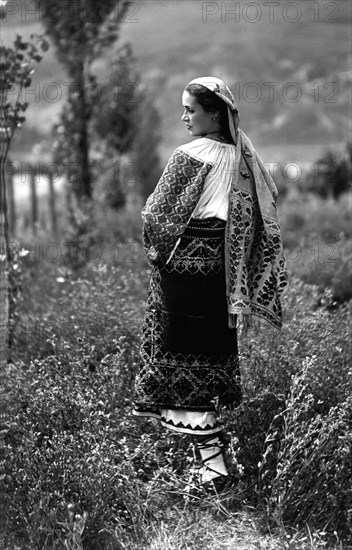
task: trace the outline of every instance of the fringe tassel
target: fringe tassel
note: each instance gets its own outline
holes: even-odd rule
[[[245,314],[247,313],[241,315],[241,317],[242,333],[245,335],[247,335],[248,331],[252,328],[253,328],[253,317],[251,313],[249,314]]]
[[[275,346],[277,342],[277,338],[280,333],[280,330],[273,326],[264,319],[259,318],[250,312],[244,312],[243,311],[236,313],[228,313],[228,320],[229,328],[236,328],[239,336],[246,336],[250,333],[253,335],[264,333],[266,334],[268,340],[271,340],[273,346]]]
[[[252,313],[248,312],[241,312],[237,313],[228,313],[228,320],[229,328],[235,328],[239,329],[246,334],[249,329],[253,327],[253,318]]]
[[[235,328],[237,328],[237,314],[229,313],[228,316],[228,321],[229,327],[230,329]]]

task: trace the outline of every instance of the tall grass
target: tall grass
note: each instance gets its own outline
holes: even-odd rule
[[[352,255],[351,251],[352,233],[352,193],[345,193],[336,200],[330,199],[326,200],[310,193],[302,194],[294,190],[288,194],[280,208],[280,218],[282,222],[282,230],[290,271],[307,283],[317,285],[324,289],[330,289],[332,293],[332,298],[339,302],[351,299],[352,295]]]
[[[244,399],[240,408],[222,412],[232,484],[221,496],[189,496],[188,489],[194,457],[189,438],[166,432],[148,422],[137,423],[130,415],[134,374],[138,358],[139,338],[150,271],[137,240],[118,234],[118,228],[113,238],[108,229],[114,218],[109,214],[97,229],[98,243],[134,244],[133,255],[121,256],[115,261],[92,260],[76,271],[67,264],[24,253],[18,256],[18,282],[11,355],[1,396],[6,411],[2,506],[2,541],[6,550],[99,549],[158,550],[251,548],[304,550],[326,548],[349,548],[352,504],[351,465],[352,461],[350,337],[351,317],[350,301],[340,305],[317,286],[308,285],[290,271],[290,287],[284,298],[284,328],[278,339],[250,334],[240,340],[240,351]],[[294,208],[289,202],[281,211],[292,212]]]

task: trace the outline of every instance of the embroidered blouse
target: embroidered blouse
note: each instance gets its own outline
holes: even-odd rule
[[[212,167],[206,176],[202,192],[192,217],[197,218],[201,218],[216,217],[226,221],[228,216],[228,207],[229,195],[232,179],[235,175],[236,149],[234,145],[223,143],[207,138],[199,138],[178,148],[199,160],[206,163]],[[240,169],[244,177],[250,177],[247,167],[244,164]]]

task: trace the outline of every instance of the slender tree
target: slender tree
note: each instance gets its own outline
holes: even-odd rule
[[[141,100],[140,91],[140,77],[135,68],[135,60],[132,53],[132,49],[129,44],[125,44],[117,50],[109,64],[107,72],[109,76],[108,81],[101,84],[99,88],[99,95],[94,105],[94,118],[92,129],[93,135],[105,142],[107,154],[122,153],[128,152],[132,147],[138,127],[137,116],[138,107]]]
[[[105,0],[101,3],[94,0],[38,0],[42,15],[42,21],[48,36],[52,41],[56,50],[57,58],[65,68],[70,79],[68,94],[68,102],[62,116],[63,133],[62,137],[65,143],[66,163],[69,167],[69,180],[73,192],[77,199],[92,199],[92,181],[89,164],[89,124],[91,119],[94,100],[94,89],[98,88],[96,78],[91,71],[92,63],[104,53],[105,49],[112,45],[118,38],[119,27],[126,17],[128,12],[129,0]]]
[[[124,205],[127,194],[132,193],[146,198],[153,189],[162,171],[158,151],[158,145],[160,141],[160,116],[154,104],[155,94],[143,84],[137,68],[130,44],[126,44],[117,50],[108,68],[109,80],[101,84],[99,97],[94,106],[92,130],[92,135],[95,147],[99,150],[103,165],[109,167],[114,166],[114,170],[108,169],[101,179],[104,186],[103,192],[106,201],[110,206],[118,208]]]
[[[5,167],[9,151],[15,132],[24,123],[25,117],[20,113],[27,109],[28,103],[21,101],[23,88],[28,87],[31,83],[30,75],[34,72],[33,62],[39,62],[42,58],[38,53],[38,45],[45,52],[48,48],[48,43],[39,36],[31,35],[31,39],[35,38],[34,42],[29,43],[22,40],[21,36],[17,35],[13,48],[0,45],[0,394],[0,451],[2,460],[0,462],[0,480],[5,478],[4,466],[7,447],[5,440],[6,433],[11,420],[10,416],[11,406],[10,400],[5,391],[7,373],[6,366],[9,360],[10,332],[10,324],[14,302],[13,297],[16,284],[13,257],[9,241],[8,226],[7,184]],[[3,499],[1,499],[0,510],[0,522],[4,523],[5,517]],[[3,5],[0,5],[0,21],[3,14]]]
[[[92,143],[97,155],[100,159],[100,164],[103,173],[97,186],[104,198],[105,203],[114,208],[118,209],[125,204],[127,195],[131,190],[128,184],[129,175],[134,172],[131,160],[131,152],[138,137],[141,127],[142,101],[140,77],[135,67],[135,62],[130,44],[125,44],[116,51],[107,68],[108,80],[101,83],[99,97],[95,103],[92,121]]]
[[[0,46],[0,365],[4,366],[8,359],[9,325],[11,315],[12,297],[11,289],[15,283],[12,279],[13,274],[12,265],[12,253],[9,241],[8,224],[8,211],[6,181],[6,161],[15,132],[24,123],[25,117],[20,113],[27,109],[29,103],[21,101],[23,89],[31,85],[31,75],[34,71],[33,62],[40,62],[42,58],[38,53],[39,47],[43,51],[47,50],[49,46],[43,36],[31,34],[32,42],[24,42],[19,34],[11,47]]]

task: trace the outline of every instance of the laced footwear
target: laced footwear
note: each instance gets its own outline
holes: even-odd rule
[[[231,476],[227,475],[228,476],[222,476],[217,477],[210,481],[204,482],[201,486],[202,490],[209,494],[216,495],[225,491],[232,485],[232,481]]]
[[[227,469],[224,459],[222,448],[223,446],[218,436],[213,434],[201,440],[202,441],[197,440],[196,445],[201,457],[202,465],[199,469],[200,480],[202,485],[213,482],[220,486],[225,480],[226,482],[229,475]]]

